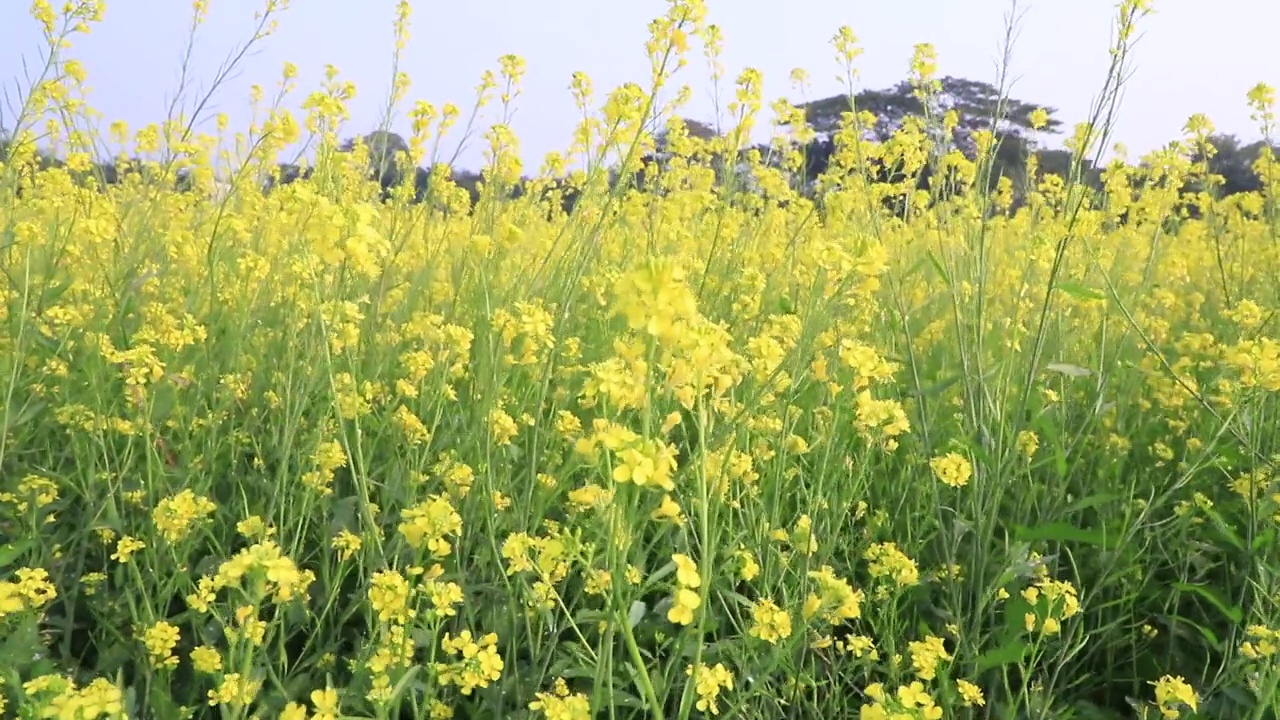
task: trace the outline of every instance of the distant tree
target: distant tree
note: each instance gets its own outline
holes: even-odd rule
[[[41,171],[65,166],[63,161],[44,148],[38,148],[35,152],[36,160],[34,171]],[[17,149],[11,136],[5,134],[0,136],[0,163],[8,163],[12,155]]]
[[[273,170],[266,180],[263,189],[264,193],[269,193],[278,186],[285,186],[303,179],[308,179],[312,176],[313,168],[309,167],[304,168],[296,164],[290,163],[280,163]]]
[[[680,124],[684,134],[691,138],[706,141],[712,140],[720,136],[719,131],[709,123],[695,119],[684,117],[674,119],[673,124]],[[670,125],[655,133],[656,154],[660,156],[668,152],[669,139],[673,129]]]
[[[1075,158],[1072,152],[1066,149],[1038,149],[1036,154],[1041,177],[1048,175],[1057,175],[1065,179],[1070,177],[1074,169]],[[1101,189],[1102,185],[1101,181],[1102,169],[1097,166],[1088,158],[1083,158],[1081,164],[1079,181],[1093,189]]]
[[[680,134],[692,139],[708,142],[720,139],[724,135],[711,124],[700,120],[685,117],[673,118],[668,125],[655,133],[655,150],[641,159],[641,168],[627,179],[616,174],[612,178],[612,183],[628,182],[637,187],[644,187],[655,170],[660,172],[666,169],[673,156],[670,146],[672,142],[672,134],[678,130]],[[708,156],[694,159],[711,167],[715,174],[717,184],[723,185],[738,173],[738,166],[744,160],[746,149],[735,152],[725,152],[722,147]]]
[[[663,172],[674,155],[671,149],[672,136],[677,130],[683,135],[696,139],[706,141],[712,140],[719,136],[719,132],[708,123],[694,119],[681,117],[672,119],[669,124],[654,133],[654,151],[640,158],[640,167],[631,177],[624,177],[615,171],[612,176],[612,183],[626,182],[642,188],[655,172]]]
[[[950,137],[939,137],[939,152],[953,147],[972,159],[976,154],[975,135],[983,130],[993,133],[998,143],[993,161],[991,185],[1001,177],[1009,177],[1019,189],[1026,188],[1028,179],[1023,177],[1028,156],[1034,152],[1041,156],[1041,167],[1046,171],[1069,171],[1069,156],[1064,164],[1056,151],[1039,150],[1034,140],[1033,113],[1039,108],[1044,110],[1048,121],[1038,132],[1059,133],[1063,123],[1054,116],[1057,109],[1006,96],[1002,99],[999,89],[989,83],[947,75],[939,80],[939,89],[932,97],[928,108],[907,80],[887,88],[865,90],[853,95],[852,102],[846,93],[803,103],[800,107],[817,137],[805,146],[806,163],[802,173],[809,182],[826,171],[835,148],[834,137],[846,114],[853,110],[870,112],[876,121],[864,129],[865,139],[884,142],[902,128],[907,118],[931,115],[938,120],[948,112],[955,112],[956,125]],[[920,187],[929,186],[930,172],[927,168],[920,180]],[[901,180],[884,175],[880,180]]]
[[[1056,109],[1005,96],[1002,108],[1000,90],[989,83],[950,76],[939,79],[939,90],[934,97],[934,106],[926,109],[939,116],[948,111],[955,111],[958,117],[957,133],[959,137],[968,137],[978,130],[992,130],[993,123],[1010,133],[1019,136],[1029,135],[1032,130],[1031,116],[1039,108],[1045,111],[1049,120],[1041,132],[1058,133],[1063,123],[1054,117]],[[877,119],[875,125],[867,129],[873,139],[884,141],[899,129],[907,116],[925,116],[926,108],[909,81],[903,81],[889,88],[865,90],[854,95],[852,108],[872,113]],[[848,94],[841,94],[805,103],[799,106],[805,113],[806,120],[818,135],[829,137],[839,128],[843,114],[851,110]]]
[[[1212,186],[1202,177],[1193,177],[1185,180],[1180,188],[1182,196],[1178,204],[1177,211],[1192,219],[1204,216],[1199,193],[1209,191],[1215,196],[1225,198],[1237,194],[1260,191],[1265,187],[1263,178],[1258,177],[1254,167],[1267,143],[1262,139],[1246,145],[1234,134],[1214,133],[1206,139],[1212,151],[1207,153],[1197,146],[1191,154],[1191,161],[1206,164],[1209,175],[1214,176]],[[1140,166],[1134,176],[1138,182],[1145,181],[1151,174],[1146,166]],[[1280,156],[1280,146],[1272,145],[1272,153]]]
[[[1253,168],[1267,143],[1261,139],[1245,146],[1237,136],[1230,134],[1214,134],[1209,137],[1209,143],[1214,150],[1207,163],[1210,173],[1223,177],[1220,194],[1227,196],[1240,193],[1261,191],[1264,182],[1257,175]],[[1280,145],[1273,145],[1272,150],[1275,155],[1280,156]],[[1194,159],[1202,160],[1204,156],[1200,155]]]
[[[397,133],[381,130],[376,130],[360,138],[348,139],[339,149],[344,152],[352,152],[358,142],[364,145],[368,153],[370,178],[378,182],[385,194],[402,181],[403,177],[399,163],[400,154],[409,152],[409,146],[406,140]]]
[[[66,169],[73,182],[81,187],[104,191],[113,186],[119,185],[129,177],[141,177],[144,181],[153,180],[160,175],[156,166],[137,157],[93,162],[88,169],[69,169],[65,161],[45,148],[38,148],[35,153],[34,167],[27,168],[27,172],[39,172],[56,169]],[[171,186],[175,192],[186,193],[196,191],[195,178],[189,170],[181,169],[172,175]],[[0,136],[0,162],[8,162],[14,149],[11,138]]]
[[[455,170],[451,178],[454,184],[468,192],[473,206],[479,202],[481,195],[481,188],[482,174],[478,172],[469,170]]]

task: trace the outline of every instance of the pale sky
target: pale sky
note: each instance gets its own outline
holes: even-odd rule
[[[629,80],[644,82],[649,70],[643,47],[648,21],[666,11],[662,0],[459,0],[413,3],[412,36],[402,65],[414,81],[408,97],[470,108],[481,73],[506,52],[522,55],[529,66],[514,125],[531,172],[547,150],[567,148],[576,113],[568,87],[572,72],[582,69],[593,78],[599,100],[607,89]],[[992,81],[1010,0],[794,0],[788,3],[759,0],[708,0],[711,21],[723,27],[729,81],[745,66],[763,71],[766,101],[792,94],[789,79],[791,68],[804,67],[813,79],[812,99],[841,91],[831,37],[840,25],[852,26],[866,52],[859,60],[861,87],[887,87],[904,78],[915,42],[932,42],[938,50],[941,73]],[[1134,76],[1127,90],[1115,139],[1142,153],[1178,136],[1188,115],[1203,111],[1223,130],[1251,140],[1259,135],[1245,103],[1245,92],[1260,81],[1280,86],[1280,58],[1274,49],[1280,14],[1279,0],[1154,0],[1156,12],[1143,22]],[[280,17],[280,28],[216,95],[214,109],[231,115],[233,129],[246,126],[250,84],[275,85],[286,59],[301,70],[295,105],[320,84],[325,63],[332,63],[360,89],[347,136],[375,129],[389,86],[395,0],[296,0]],[[168,0],[108,0],[105,21],[71,50],[89,69],[90,102],[110,120],[123,119],[135,127],[162,119],[177,81],[190,13],[190,3]],[[1020,0],[1020,33],[1013,51],[1014,98],[1056,107],[1067,126],[1084,118],[1105,76],[1115,0]],[[194,77],[206,86],[227,53],[250,35],[261,0],[211,0],[208,20],[197,37]],[[0,5],[0,76],[11,99],[24,60],[32,67],[40,61],[39,34],[23,0],[1,0]],[[686,115],[710,121],[714,114],[705,66],[698,51],[682,76],[696,91]],[[480,161],[478,141],[459,164],[474,168]],[[5,126],[11,125],[12,113],[4,109]]]

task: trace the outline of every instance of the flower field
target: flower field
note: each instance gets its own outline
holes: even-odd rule
[[[771,151],[738,153],[768,121],[757,73],[728,80],[727,132],[708,141],[668,125],[663,166],[654,173],[655,121],[680,109],[679,68],[721,42],[699,0],[679,0],[651,28],[652,78],[597,95],[584,74],[572,80],[584,117],[569,149],[527,169],[505,120],[483,134],[487,161],[478,201],[438,171],[424,199],[369,178],[370,148],[338,149],[353,88],[336,71],[291,114],[294,68],[257,95],[254,126],[202,136],[183,120],[106,132],[143,161],[110,187],[88,178],[95,144],[77,88],[88,70],[60,53],[102,16],[99,2],[76,0],[60,12],[41,0],[32,5],[55,52],[25,101],[17,136],[0,159],[0,426],[0,718],[530,718],[956,719],[1277,718],[1280,693],[1280,164],[1266,152],[1254,167],[1264,190],[1219,198],[1202,158],[1209,119],[1192,117],[1184,139],[1137,161],[1106,163],[1100,185],[1033,171],[1026,192],[990,175],[995,136],[978,136],[976,157],[935,147],[931,122],[908,123],[886,143],[866,139],[856,107],[839,125],[831,167],[807,189],[797,184],[804,116],[779,103]],[[1097,115],[1075,129],[1070,145],[1080,158],[1100,149],[1145,2],[1125,0]],[[466,120],[456,107],[414,104],[408,161],[438,157]],[[525,66],[510,56],[480,84],[478,105],[509,117]],[[268,187],[261,181],[301,142],[315,158],[307,178]],[[1275,129],[1275,92],[1260,84],[1247,101],[1265,136]],[[929,97],[937,67],[923,45],[912,66],[919,94]],[[857,40],[841,29],[832,54],[853,69]],[[35,140],[59,147],[65,163],[41,169]],[[271,1],[256,42],[286,3]],[[403,3],[397,38],[407,39],[409,8]]]

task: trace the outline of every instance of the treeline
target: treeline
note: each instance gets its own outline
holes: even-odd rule
[[[906,80],[888,88],[864,90],[852,97],[837,94],[798,106],[814,137],[799,148],[803,158],[802,167],[788,175],[793,191],[814,199],[825,189],[818,181],[837,159],[837,135],[851,110],[868,113],[875,121],[862,129],[864,139],[887,144],[910,123],[935,133],[939,118],[950,115],[952,124],[949,135],[932,137],[941,150],[956,150],[971,160],[977,158],[979,133],[990,132],[996,142],[985,190],[994,190],[1002,178],[1011,181],[1015,208],[1045,176],[1073,177],[1089,188],[1102,190],[1103,169],[1084,157],[1077,162],[1071,150],[1042,147],[1041,138],[1062,133],[1063,124],[1054,108],[1009,97],[986,82],[948,76],[940,79],[936,92],[923,100]],[[1248,144],[1232,134],[1212,134],[1208,141],[1215,151],[1205,160],[1209,173],[1222,177],[1217,192],[1223,197],[1262,190],[1263,182],[1252,169],[1267,145],[1262,139]],[[371,176],[378,178],[385,191],[406,179],[388,160],[409,147],[399,135],[378,131],[363,138],[371,157]],[[738,187],[751,187],[750,179],[740,177],[749,153],[756,152],[769,164],[778,165],[777,153],[766,144],[740,150],[735,156],[700,158],[715,171],[717,182],[724,184],[737,175]],[[613,171],[608,184],[642,187],[670,161],[668,130],[656,133],[656,151],[642,158],[639,170],[624,177]],[[900,166],[871,161],[858,168],[880,183],[912,182]],[[721,133],[708,123],[682,118],[682,134],[702,140],[713,140]],[[939,165],[929,163],[913,173],[915,190],[927,190],[946,185],[934,177]],[[453,181],[478,200],[481,175],[472,171],[453,172]],[[419,201],[426,195],[431,174],[428,168],[414,168],[414,198]],[[508,190],[514,196],[521,196],[531,181],[525,177]],[[284,176],[297,179],[306,173],[290,166]],[[1134,178],[1142,182],[1150,169],[1140,167]],[[575,194],[565,193],[566,209],[571,209]],[[1033,158],[1036,177],[1026,176]],[[1191,192],[1202,189],[1189,184],[1181,189]],[[1272,146],[1272,152],[1280,157],[1280,146]]]
[[[932,142],[943,150],[958,150],[972,160],[978,155],[977,138],[986,131],[997,140],[985,189],[993,191],[1002,178],[1008,178],[1014,191],[1013,204],[1017,208],[1040,179],[1050,174],[1068,178],[1076,171],[1079,182],[1100,191],[1103,171],[1087,160],[1077,163],[1070,150],[1041,148],[1038,138],[1062,131],[1054,109],[1006,97],[988,83],[947,76],[940,81],[938,91],[925,100],[906,81],[889,88],[862,91],[852,98],[838,94],[799,106],[813,137],[802,146],[803,166],[788,174],[792,190],[815,199],[826,189],[818,182],[839,159],[837,136],[851,109],[868,112],[875,122],[863,129],[864,139],[887,143],[905,128],[932,133]],[[470,196],[473,207],[480,199],[484,182],[480,172],[450,168],[445,175],[425,166],[407,170],[396,161],[410,150],[406,141],[398,134],[381,130],[345,142],[338,151],[351,152],[363,144],[369,157],[369,179],[378,182],[384,199],[390,199],[397,187],[410,186],[409,202],[420,203],[430,197],[433,178],[445,176]],[[1264,184],[1252,169],[1267,144],[1263,141],[1247,143],[1230,134],[1214,134],[1208,139],[1215,151],[1206,161],[1210,173],[1222,177],[1217,192],[1224,196],[1261,190]],[[935,198],[946,195],[934,175],[940,165],[933,163],[907,170],[890,163],[870,162],[861,167],[877,181],[931,192]],[[147,165],[131,160],[120,165],[110,160],[73,172],[78,181],[104,188],[122,183],[129,175],[146,171]],[[643,187],[669,160],[666,131],[657,134],[656,152],[641,159],[639,170],[626,176],[611,171],[608,185]],[[756,151],[768,162],[776,164],[776,154],[767,144],[741,150],[736,157],[705,157],[721,185],[736,175],[739,187],[751,187],[750,179],[741,176],[747,154]],[[286,163],[278,165],[262,183],[264,192],[310,177],[315,168]],[[550,192],[564,211],[572,212],[580,191],[567,180],[538,181],[539,192]],[[717,130],[706,123],[684,119],[683,133],[705,140],[718,136]],[[522,178],[501,192],[512,198],[523,196],[535,184],[530,178]],[[64,167],[66,162],[42,150],[37,157],[38,168]],[[172,180],[177,191],[190,191],[194,186],[189,173],[177,172]],[[949,115],[950,135],[938,134],[936,119]],[[0,137],[0,161],[10,157],[11,143]],[[904,200],[900,197],[885,200],[890,211],[901,211]],[[1028,160],[1035,157],[1036,177],[1027,177]],[[1273,153],[1280,156],[1280,146],[1272,146]],[[923,118],[935,120],[926,126]]]

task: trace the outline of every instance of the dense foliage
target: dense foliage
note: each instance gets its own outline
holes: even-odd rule
[[[1248,96],[1264,135],[1251,188],[1225,197],[1210,165],[1212,125],[1192,117],[1185,139],[1133,163],[1106,161],[1092,185],[1082,169],[1103,147],[1144,1],[1122,3],[1112,69],[1094,116],[1071,131],[1073,160],[1060,174],[1022,167],[1022,189],[995,171],[1000,123],[973,129],[964,148],[944,140],[958,117],[926,111],[941,88],[929,46],[918,47],[911,86],[922,108],[882,136],[858,107],[830,127],[831,155],[812,187],[796,183],[814,136],[803,109],[776,103],[776,141],[744,154],[764,104],[754,71],[739,76],[725,133],[690,133],[661,98],[696,40],[718,64],[719,35],[698,0],[679,0],[652,27],[653,78],[595,99],[585,74],[573,79],[584,118],[571,146],[524,183],[517,141],[503,122],[486,131],[490,159],[472,198],[433,152],[460,112],[418,102],[404,143],[340,141],[350,87],[334,71],[296,117],[276,102],[243,134],[200,136],[189,119],[114,133],[138,160],[112,184],[92,183],[93,147],[75,89],[85,70],[62,54],[64,42],[101,17],[97,2],[77,0],[60,15],[40,0],[33,7],[54,49],[0,165],[0,385],[0,717],[445,718],[975,718],[1276,718],[1280,643],[1280,425],[1280,168],[1269,149],[1276,95],[1262,84]],[[479,103],[509,115],[525,67],[512,56],[482,84]],[[283,150],[304,140],[315,152],[307,171],[278,183]],[[41,162],[35,129],[45,117],[62,161]],[[436,158],[429,183],[385,172]],[[856,39],[844,29],[834,39],[842,64],[853,67]],[[1033,138],[1048,114],[1018,107]]]

